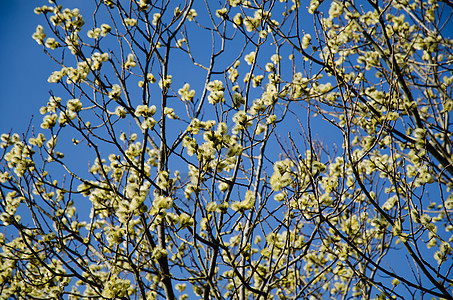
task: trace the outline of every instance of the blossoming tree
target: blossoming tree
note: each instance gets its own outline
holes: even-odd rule
[[[48,81],[53,87],[49,101],[41,107],[42,123],[25,134],[6,133],[1,136],[0,172],[1,251],[0,256],[0,294],[2,299],[219,299],[279,299],[364,298],[393,299],[452,298],[453,163],[451,122],[453,41],[448,34],[453,4],[448,0],[279,1],[93,0],[78,9],[50,0],[50,4],[37,7],[34,12],[43,16],[43,26],[39,25],[33,37],[56,66]]]

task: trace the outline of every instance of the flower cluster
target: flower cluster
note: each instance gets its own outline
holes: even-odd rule
[[[192,101],[195,94],[195,90],[190,90],[190,85],[187,83],[186,82],[182,88],[178,90],[179,95],[181,96],[181,100],[184,101]]]
[[[13,146],[4,156],[4,160],[6,161],[9,168],[14,169],[15,174],[19,177],[23,177],[27,170],[31,172],[34,170],[35,164],[32,157],[35,152],[30,146],[25,144],[24,142],[20,141],[19,136],[15,134],[11,136],[10,135],[2,134],[1,138],[2,144],[2,148],[6,148],[9,144]],[[9,176],[3,175],[7,177]]]
[[[138,105],[135,111],[135,115],[138,117],[144,117],[144,121],[141,124],[141,128],[144,129],[152,129],[154,126],[156,122],[155,121],[152,117],[156,112],[157,108],[153,105],[148,107],[149,106],[143,105]]]
[[[219,80],[215,80],[213,81],[208,83],[207,88],[207,90],[211,93],[208,97],[208,102],[212,104],[216,104],[220,102],[224,102],[224,91],[225,89],[222,82]]]
[[[66,110],[62,111],[60,111],[58,123],[62,126],[75,118],[76,118],[77,114],[82,108],[82,104],[79,99],[70,99],[72,100],[68,100],[66,106]]]

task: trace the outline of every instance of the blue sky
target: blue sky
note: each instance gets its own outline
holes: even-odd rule
[[[0,90],[2,91],[0,101],[0,134],[12,132],[21,134],[26,131],[31,121],[37,132],[42,131],[40,125],[43,117],[39,112],[40,107],[46,105],[52,90],[65,99],[68,95],[58,93],[60,86],[46,82],[48,78],[53,71],[61,69],[42,51],[43,46],[38,44],[32,39],[32,35],[35,31],[37,25],[46,23],[43,15],[36,15],[33,10],[36,6],[48,5],[48,1],[44,0],[35,1],[23,0],[14,0],[12,1],[0,1],[1,16],[0,21],[0,36],[4,46],[0,48],[0,64],[3,68],[0,77]],[[200,72],[200,68],[181,70],[181,65],[187,66],[187,61],[181,61],[177,54],[171,59],[170,73],[177,75],[173,77],[175,87],[180,87],[187,81],[197,92],[196,97],[201,95],[201,90],[204,83],[204,71],[196,75],[194,72]],[[77,1],[59,1],[66,7],[72,8],[80,7],[87,23],[91,23],[91,16],[82,8],[89,2]],[[195,47],[195,53],[199,58],[209,57],[211,46],[207,47]],[[319,119],[317,124],[323,123],[314,130],[324,137],[327,133],[326,124]],[[222,54],[223,60],[227,57],[237,55],[240,49],[231,49]],[[203,37],[192,34],[190,42],[203,43]],[[261,59],[269,59],[273,52],[266,54],[262,53]],[[246,53],[255,49],[251,45],[247,48]],[[82,34],[84,35],[90,24],[86,25]],[[306,113],[304,112],[298,116],[305,119]],[[206,38],[210,41],[210,34],[207,30]],[[247,65],[242,59],[241,68]],[[83,166],[87,165],[86,157],[84,157]],[[341,145],[341,135],[337,141]],[[283,60],[287,62],[287,55]],[[202,51],[207,51],[205,56]],[[332,136],[328,136],[331,142]],[[299,127],[295,122],[294,126]],[[279,147],[276,152],[280,152]]]
[[[0,64],[2,68],[0,75],[0,129],[2,133],[11,131],[23,132],[26,128],[33,114],[35,119],[35,124],[42,119],[39,113],[39,108],[45,103],[49,96],[50,84],[47,83],[47,78],[51,69],[48,58],[42,53],[41,48],[31,37],[38,23],[43,20],[32,11],[37,2],[26,0],[0,1],[0,38],[2,42],[0,49]]]
[[[42,17],[34,14],[33,10],[36,4],[45,5],[48,1],[15,0],[8,1],[2,0],[0,4],[1,15],[0,20],[0,38],[2,42],[0,49],[0,65],[2,69],[0,76],[0,88],[1,92],[0,105],[0,133],[11,131],[21,133],[26,130],[30,120],[34,115],[33,124],[40,130],[39,125],[43,117],[39,113],[39,108],[47,103],[49,96],[49,91],[57,86],[47,82],[47,78],[55,68],[50,59],[42,51],[42,45],[38,45],[31,37],[37,25],[44,21]],[[79,7],[82,1],[71,1],[70,7]],[[86,166],[88,161],[83,161],[81,165]],[[193,84],[201,84],[194,80]]]

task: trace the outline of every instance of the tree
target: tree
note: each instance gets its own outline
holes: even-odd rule
[[[453,162],[451,125],[453,40],[448,35],[453,4],[449,0],[341,1],[215,1],[91,1],[84,10],[65,8],[52,0],[34,11],[44,17],[46,28],[40,25],[32,36],[57,66],[47,81],[55,84],[47,104],[41,108],[42,123],[25,134],[8,133],[1,135],[0,208],[3,233],[0,237],[0,293],[2,299],[186,299],[195,295],[204,299],[298,299],[343,298],[412,299],[436,298],[453,299],[452,221],[453,215]]]

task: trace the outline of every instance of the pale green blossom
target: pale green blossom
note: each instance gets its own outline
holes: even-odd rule
[[[187,83],[186,82],[182,88],[178,90],[179,95],[181,96],[181,100],[184,101],[192,101],[195,94],[195,90],[190,90],[190,85]]]

